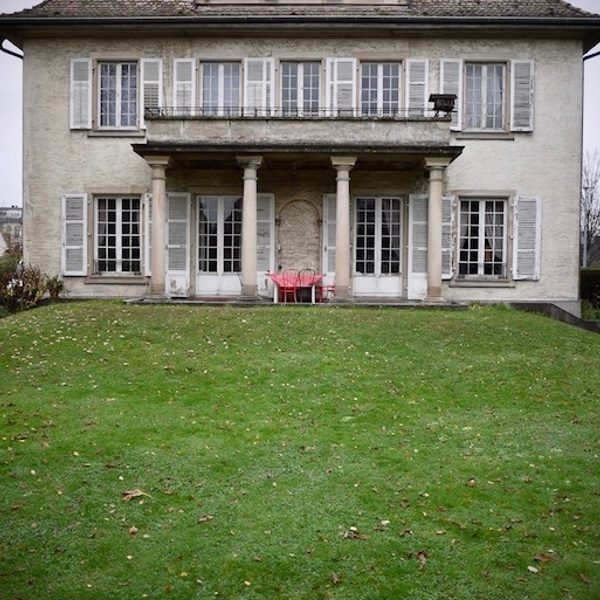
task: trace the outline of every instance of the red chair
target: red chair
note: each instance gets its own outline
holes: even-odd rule
[[[334,297],[336,288],[335,283],[329,284],[322,283],[321,285],[317,287],[317,302],[322,303],[328,301]]]
[[[279,302],[287,303],[289,299],[296,304],[297,300],[297,294],[299,283],[299,272],[295,269],[287,269],[289,270],[282,271],[278,287],[279,291]]]

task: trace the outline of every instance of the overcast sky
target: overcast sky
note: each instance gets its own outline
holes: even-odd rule
[[[0,206],[21,205],[22,201],[22,108],[22,62],[18,59],[0,52]],[[600,149],[600,56],[586,62],[585,79],[584,148],[589,150]],[[0,12],[9,13],[38,4],[40,0],[0,0]],[[600,0],[570,0],[573,5],[595,12],[600,12]],[[5,42],[5,47],[10,48],[9,44]],[[595,50],[600,50],[600,44]]]

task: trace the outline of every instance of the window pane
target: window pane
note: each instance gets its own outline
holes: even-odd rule
[[[203,114],[208,115],[216,115],[218,108],[218,74],[219,68],[217,63],[204,63],[202,71],[203,75],[202,88],[202,102]]]
[[[298,114],[298,63],[286,62],[282,64],[282,110],[284,115],[289,116],[294,116]]]

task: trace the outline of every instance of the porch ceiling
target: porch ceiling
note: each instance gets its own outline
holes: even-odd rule
[[[263,168],[286,170],[318,170],[331,168],[331,156],[357,156],[355,170],[375,170],[414,171],[424,168],[424,158],[447,158],[453,161],[462,153],[464,146],[433,145],[394,146],[362,146],[336,145],[314,148],[289,144],[282,146],[251,145],[241,146],[160,143],[132,144],[135,153],[149,160],[152,156],[171,157],[171,168],[234,169],[239,168],[237,156],[263,156]]]

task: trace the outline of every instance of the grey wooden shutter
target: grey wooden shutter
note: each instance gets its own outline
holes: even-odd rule
[[[323,243],[323,250],[322,267],[324,274],[331,277],[332,283],[335,276],[336,266],[336,194],[325,194],[323,200],[323,233],[322,237]]]
[[[513,279],[518,280],[538,280],[540,276],[541,227],[541,203],[538,197],[520,197],[516,199],[514,214]]]
[[[458,59],[443,59],[440,64],[440,90],[442,94],[452,94],[456,95],[456,99],[454,109],[452,116],[451,130],[460,131],[462,128],[462,100],[463,78],[463,61]]]
[[[195,59],[175,59],[173,70],[173,105],[175,114],[184,116],[194,114],[195,102]]]
[[[163,105],[163,72],[161,59],[142,59],[141,64],[142,92],[142,99],[141,122],[143,128],[145,124],[144,118],[146,110],[157,112]]]
[[[92,60],[87,59],[75,59],[71,60],[70,74],[70,129],[91,129],[92,123],[92,87],[91,83],[92,75]]]
[[[189,257],[189,229],[191,197],[186,193],[168,193],[167,249],[167,265],[168,291],[171,296],[186,297],[189,293],[190,262]]]
[[[244,114],[248,116],[269,116],[272,112],[274,104],[273,82],[274,62],[272,58],[247,58],[244,62]]]
[[[452,196],[444,196],[442,199],[442,279],[452,279],[453,275],[453,260],[454,234],[453,230],[454,218],[454,201]]]
[[[328,58],[326,62],[326,98],[327,114],[331,116],[351,116],[356,114],[356,59],[352,58]]]
[[[273,227],[274,221],[273,216],[274,196],[271,194],[257,194],[257,271],[262,277],[268,271],[273,270]]]
[[[152,242],[152,196],[150,193],[146,193],[143,198],[144,228],[143,234],[144,236],[144,275],[151,276]]]
[[[511,64],[511,131],[533,131],[534,121],[534,62],[530,60],[514,60]]]
[[[87,275],[87,195],[83,193],[67,194],[62,196],[62,272],[64,276],[82,276]]]
[[[408,60],[406,71],[407,76],[406,91],[406,104],[409,116],[416,117],[423,117],[428,103],[428,60]]]
[[[415,194],[409,196],[409,230],[408,253],[408,299],[421,299],[425,297],[427,293],[427,252],[428,230],[427,218],[428,208],[428,195]]]

